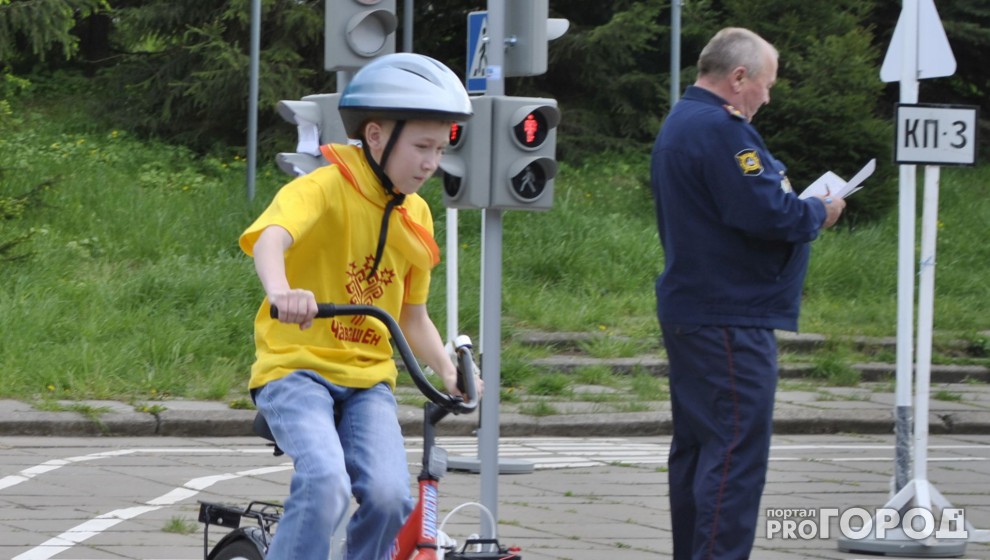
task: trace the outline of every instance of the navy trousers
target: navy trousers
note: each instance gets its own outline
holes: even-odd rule
[[[778,372],[776,340],[772,329],[662,324],[661,328],[670,366],[670,388],[674,433],[669,456],[669,488],[675,560],[744,560],[749,558],[754,540],[760,501],[765,483],[772,427],[772,417]]]

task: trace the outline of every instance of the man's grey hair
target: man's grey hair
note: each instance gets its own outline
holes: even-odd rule
[[[768,52],[774,57],[778,56],[776,49],[763,38],[748,29],[729,27],[721,30],[711,39],[701,52],[698,62],[698,68],[699,76],[722,77],[726,75],[733,69],[740,66],[745,67],[749,76],[759,76],[764,69],[767,59]]]

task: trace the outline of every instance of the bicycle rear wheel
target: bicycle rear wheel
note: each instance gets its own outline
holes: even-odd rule
[[[223,546],[223,548],[215,552],[212,560],[264,560],[264,554],[260,552],[255,544],[246,539],[242,539],[233,541]]]

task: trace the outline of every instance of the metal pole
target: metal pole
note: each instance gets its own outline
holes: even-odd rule
[[[336,72],[337,90],[338,93],[342,93],[352,78],[355,73],[354,71],[346,70],[341,70]]]
[[[915,394],[914,451],[914,479],[919,482],[927,479],[927,450],[929,430],[929,402],[934,300],[934,289],[940,172],[940,166],[925,165],[922,223],[921,227],[920,266],[918,285],[918,317],[917,354]],[[919,495],[919,502],[914,505],[931,509],[930,496]]]
[[[259,78],[261,0],[252,0],[251,7],[249,90],[247,166],[247,198],[249,202],[253,200],[255,192],[257,145]]]
[[[447,340],[452,341],[458,336],[459,302],[458,298],[459,286],[458,268],[459,264],[458,231],[458,210],[454,208],[446,208],[446,242],[447,254],[446,277],[447,313]]]
[[[498,457],[500,388],[500,374],[502,282],[502,210],[486,208],[482,212],[483,232],[482,257],[482,276],[484,280],[481,307],[483,326],[481,338],[482,348],[482,371],[487,390],[482,402],[481,421],[479,432],[479,457],[481,465],[481,502],[497,520],[499,461]],[[489,46],[486,91],[488,95],[499,96],[504,94],[503,70],[505,26],[505,0],[488,0],[488,29],[490,41]],[[495,535],[484,535],[491,539]]]
[[[679,98],[680,94],[681,46],[681,15],[683,4],[683,0],[673,0],[671,4],[671,57],[670,62],[671,66],[670,73],[670,107],[672,108]]]
[[[403,14],[403,52],[413,52],[413,29],[414,25],[413,21],[414,5],[414,0],[405,0]]]
[[[914,271],[915,255],[916,165],[901,165],[899,172],[899,204],[897,322],[895,438],[895,490],[900,491],[907,483],[910,477],[910,459],[913,351]],[[905,26],[902,30],[904,39],[900,88],[900,102],[905,103],[916,103],[918,99],[918,0],[905,0],[903,10]]]

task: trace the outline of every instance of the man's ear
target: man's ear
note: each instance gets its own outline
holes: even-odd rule
[[[742,80],[748,76],[748,70],[743,66],[739,66],[732,70],[731,74],[731,84],[733,92],[737,93],[741,90],[742,84]]]

